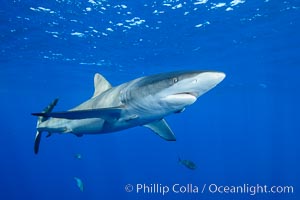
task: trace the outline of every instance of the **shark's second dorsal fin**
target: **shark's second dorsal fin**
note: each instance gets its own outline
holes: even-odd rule
[[[92,97],[93,98],[99,95],[105,91],[111,88],[112,87],[110,83],[101,75],[98,73],[96,73],[94,77],[94,89],[95,87],[94,93]]]

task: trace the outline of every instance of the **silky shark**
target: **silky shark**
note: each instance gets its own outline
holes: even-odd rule
[[[71,133],[77,136],[81,136],[85,134],[98,134],[115,132],[137,126],[143,126],[150,129],[164,139],[168,141],[175,141],[176,139],[174,134],[167,123],[164,118],[169,114],[182,112],[187,106],[193,104],[197,98],[213,88],[225,78],[224,72],[208,71],[181,71],[179,72],[172,72],[159,74],[138,78],[129,82],[114,87],[101,75],[96,73],[94,77],[94,85],[95,89],[92,97],[76,107],[64,112],[52,112],[58,100],[56,99],[40,113],[33,113],[31,114],[38,117],[37,128],[37,132],[35,137],[34,152],[38,153],[42,132],[48,132],[48,137],[53,133]]]

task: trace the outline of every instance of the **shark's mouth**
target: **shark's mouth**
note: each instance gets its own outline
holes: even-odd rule
[[[175,95],[184,96],[192,96],[196,98],[197,96],[197,94],[192,92],[184,92],[180,93],[173,94]]]
[[[188,105],[189,105],[193,103],[197,100],[196,94],[188,92],[184,92],[182,93],[177,93],[170,95],[167,96],[163,98],[163,100],[169,103],[174,104],[178,104],[183,105],[181,104]]]

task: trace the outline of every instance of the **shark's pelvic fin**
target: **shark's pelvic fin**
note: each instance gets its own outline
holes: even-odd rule
[[[41,139],[41,133],[42,133],[41,131],[37,131],[35,138],[34,149],[35,154],[37,154],[39,150],[39,147]],[[53,109],[57,103],[58,101],[58,99],[56,99],[48,105],[42,112],[44,114],[50,113]],[[41,115],[38,117],[37,126],[37,128],[39,124],[47,120],[48,117]]]
[[[145,127],[149,128],[157,134],[164,139],[168,141],[176,141],[176,138],[174,134],[167,123],[164,119],[160,119],[162,120],[157,121],[144,125]]]
[[[94,93],[92,98],[93,98],[99,95],[105,91],[111,88],[112,88],[111,84],[101,75],[97,73],[96,73],[94,77],[94,89],[95,87]]]
[[[117,106],[119,107],[103,108],[97,109],[77,110],[68,111],[64,112],[40,113],[33,113],[31,114],[35,116],[50,117],[56,118],[73,119],[78,119],[97,118],[101,118],[107,120],[112,120],[117,119],[119,118],[121,113],[124,108],[124,106]]]

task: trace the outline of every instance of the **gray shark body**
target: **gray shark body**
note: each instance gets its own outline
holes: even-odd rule
[[[35,142],[35,153],[38,153],[39,145],[42,131],[48,132],[50,136],[53,133],[71,133],[80,136],[87,134],[97,134],[115,132],[137,126],[144,126],[150,129],[166,140],[173,141],[176,139],[172,131],[164,119],[169,114],[182,112],[185,107],[194,103],[198,97],[214,87],[225,78],[225,74],[221,72],[207,71],[184,71],[182,72],[173,72],[143,77],[131,81],[114,87],[100,74],[95,74],[94,81],[95,90],[93,96],[88,100],[76,107],[65,112],[52,112],[53,107],[57,104],[57,99],[53,102],[41,113],[34,113],[32,114],[39,117]]]

